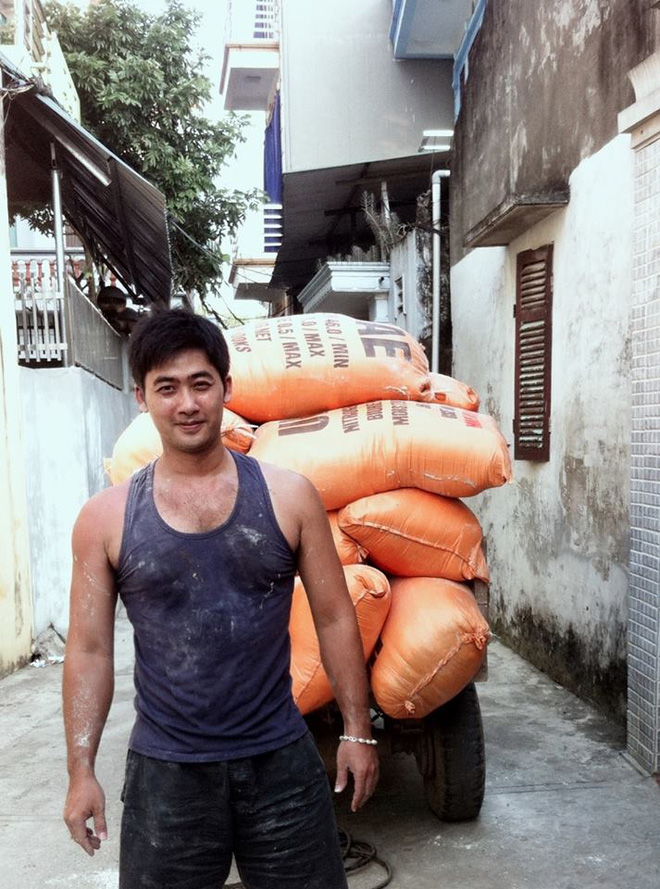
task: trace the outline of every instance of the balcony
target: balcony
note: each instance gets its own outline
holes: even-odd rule
[[[223,64],[220,89],[225,98],[225,110],[248,111],[266,111],[274,97],[279,75],[279,0],[229,0]]]
[[[445,0],[441,2],[434,0],[394,0],[390,36],[394,51],[394,58],[398,60],[453,58],[461,43],[466,23],[470,20],[474,6],[474,0]]]
[[[269,203],[247,214],[239,232],[234,241],[232,252],[233,257],[229,281],[234,287],[235,297],[239,299],[254,299],[262,301],[270,301],[281,296],[283,292],[268,289],[278,251],[282,240],[282,205]]]
[[[80,106],[78,96],[56,34],[50,32],[40,0],[0,0],[0,49],[10,62],[22,73],[28,77],[39,77],[52,91],[59,104],[76,120],[80,121]]]
[[[390,262],[358,261],[325,262],[307,285],[298,295],[298,299],[305,313],[312,312],[329,312],[345,314],[356,318],[373,319],[378,317],[378,311],[374,306],[381,301],[388,301],[390,286]]]
[[[55,262],[34,255],[13,262],[13,279],[18,357],[19,365],[32,368],[45,368],[75,366],[81,367],[118,389],[124,389],[123,357],[123,337],[114,330],[98,309],[80,290],[71,276],[66,279],[64,294],[59,290],[55,273]],[[81,258],[75,255],[72,259],[74,271]]]

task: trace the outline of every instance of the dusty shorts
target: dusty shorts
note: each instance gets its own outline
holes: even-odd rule
[[[323,763],[310,733],[301,739],[274,752],[226,762],[200,763],[179,763],[156,760],[130,751],[127,762],[121,837],[119,889],[220,889],[227,881],[233,853],[245,889],[347,889],[329,786]]]

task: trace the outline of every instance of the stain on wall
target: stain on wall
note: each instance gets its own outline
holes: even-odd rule
[[[455,126],[451,187],[452,262],[458,262],[464,254],[464,235],[511,194],[542,194],[565,189],[573,169],[585,158],[597,151],[617,135],[617,114],[635,100],[627,72],[652,52],[653,31],[648,0],[557,0],[551,3],[531,3],[527,0],[502,0],[487,4],[483,24],[469,55],[468,77],[462,89],[461,112]]]
[[[571,203],[519,237],[508,247],[475,248],[452,267],[453,372],[480,392],[484,410],[496,418],[507,440],[511,442],[514,409],[515,275],[517,253],[550,243],[554,245],[553,343],[550,460],[545,463],[514,461],[514,483],[470,499],[469,504],[481,521],[488,546],[494,628],[505,641],[556,680],[620,718],[625,714],[627,596],[630,520],[629,485],[631,401],[630,306],[632,271],[633,178],[632,153],[627,136],[617,136],[570,172]]]
[[[505,610],[503,600],[498,599],[491,608],[493,630],[502,640],[564,687],[591,701],[614,716],[621,724],[625,724],[627,671],[626,660],[626,629],[619,619],[610,623],[599,623],[587,645],[581,633],[576,632],[571,623],[566,627],[551,614],[543,614],[530,607],[519,607],[510,613]],[[616,635],[618,656],[602,659],[603,648],[610,648],[612,627]]]

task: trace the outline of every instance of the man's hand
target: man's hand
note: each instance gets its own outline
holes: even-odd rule
[[[105,817],[105,797],[101,786],[93,775],[87,775],[77,778],[71,778],[64,810],[64,819],[70,832],[72,839],[76,842],[91,856],[100,848],[101,842],[107,839],[107,829]],[[86,821],[93,818],[94,830],[86,826]]]
[[[373,795],[378,781],[379,773],[379,767],[378,756],[374,745],[367,745],[349,741],[341,741],[337,753],[337,776],[335,786],[335,792],[340,793],[346,788],[348,781],[348,772],[353,773],[354,791],[350,809],[355,812]]]
[[[67,748],[67,765],[69,776],[69,787],[64,809],[64,819],[74,840],[91,856],[107,837],[104,793],[94,775],[94,764],[100,740],[112,699],[114,684],[114,627],[117,596],[114,572],[108,553],[110,544],[120,537],[119,530],[127,489],[120,487],[103,490],[83,507],[74,528],[70,619],[63,673],[63,710]],[[94,819],[94,831],[86,826],[87,819]]]

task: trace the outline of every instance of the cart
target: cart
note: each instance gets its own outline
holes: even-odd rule
[[[390,719],[372,700],[373,732],[378,741],[381,755],[403,752],[414,755],[423,783],[425,798],[432,811],[441,821],[452,822],[472,820],[478,817],[483,802],[485,783],[485,749],[482,722],[476,684],[487,679],[487,658],[475,678],[455,697],[420,720],[409,719],[403,720]],[[341,732],[341,717],[336,705],[332,704],[305,717],[330,772],[334,767],[334,753],[337,735]],[[473,581],[471,587],[483,615],[488,621],[488,585],[480,581]]]

